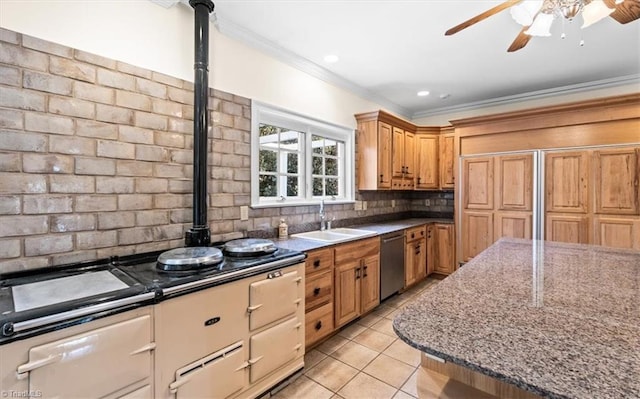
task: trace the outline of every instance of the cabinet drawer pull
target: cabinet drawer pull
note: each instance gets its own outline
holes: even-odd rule
[[[318,321],[315,325],[315,330],[320,330],[322,327],[322,321]]]
[[[356,271],[355,278],[356,280],[360,278],[360,273],[361,269],[359,266],[357,269],[356,267]]]
[[[320,266],[320,261],[321,260],[318,259],[314,260],[313,265],[314,268],[316,268]]]
[[[130,353],[130,355],[134,355],[154,350],[156,347],[156,346],[155,342],[150,342],[152,343],[147,344],[140,348]]]
[[[313,294],[314,296],[318,296],[319,295],[321,290],[319,289],[321,288],[317,287],[315,289],[314,287]]]
[[[34,370],[39,368],[62,360],[63,354],[57,354],[55,355],[51,355],[46,358],[34,361],[18,366],[17,371],[17,379],[23,379],[28,377],[30,371]]]
[[[366,273],[368,266],[364,266],[363,271],[363,278],[366,277],[367,277],[367,271]]]
[[[259,304],[254,306],[249,306],[247,309],[248,313],[250,313],[258,309],[263,306],[263,304]]]
[[[380,183],[383,183],[383,174],[380,174]]]

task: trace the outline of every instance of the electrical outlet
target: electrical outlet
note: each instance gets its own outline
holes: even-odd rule
[[[249,211],[248,206],[241,206],[240,209],[240,220],[243,221],[247,221],[249,217],[249,215],[248,217]]]
[[[425,202],[425,206],[430,206],[431,204],[431,203],[430,199],[426,199]]]
[[[395,208],[396,204],[396,200],[394,199],[392,199],[391,202],[391,207],[394,208]]]

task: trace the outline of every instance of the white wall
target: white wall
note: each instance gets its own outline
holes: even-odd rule
[[[84,1],[58,0],[35,1],[29,0],[0,0],[0,27],[8,29],[187,80],[193,81],[193,9],[183,4],[166,9],[147,0],[88,0]],[[210,64],[209,85],[217,89],[257,100],[340,125],[355,128],[354,114],[376,110],[383,107],[309,75],[219,33],[211,23],[210,28]]]

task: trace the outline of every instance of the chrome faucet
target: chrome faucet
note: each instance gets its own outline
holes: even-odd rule
[[[326,216],[324,208],[324,200],[321,200],[320,205],[319,215],[320,217],[320,230],[326,230]]]

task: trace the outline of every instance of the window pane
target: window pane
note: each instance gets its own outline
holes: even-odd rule
[[[292,151],[300,151],[299,144],[300,142],[299,137],[300,133],[296,131],[288,130],[283,130],[280,135],[281,148]]]
[[[326,195],[333,195],[337,196],[338,194],[338,179],[326,179]]]
[[[313,178],[313,185],[312,183],[313,189],[313,195],[316,196],[322,196],[323,194],[323,179],[321,178]]]
[[[319,175],[323,174],[322,159],[321,157],[313,156],[312,159],[312,174],[315,175]]]
[[[312,138],[312,152],[315,154],[322,154],[324,142],[323,138],[319,136],[313,135]]]
[[[299,162],[299,154],[295,153],[287,153],[287,173],[295,173],[297,174],[299,170],[298,168]]]
[[[325,158],[325,175],[332,176],[338,176],[338,163],[336,159],[329,158]]]
[[[287,177],[287,192],[286,196],[291,197],[298,196],[299,178],[296,176],[291,176]]]
[[[276,176],[272,175],[259,175],[259,193],[261,197],[276,197],[277,195]]]
[[[324,149],[325,151],[325,155],[329,155],[336,156],[338,155],[337,148],[337,143],[333,140],[325,140],[325,145]]]
[[[277,172],[277,152],[268,150],[261,149],[259,153],[259,171],[265,172]]]

